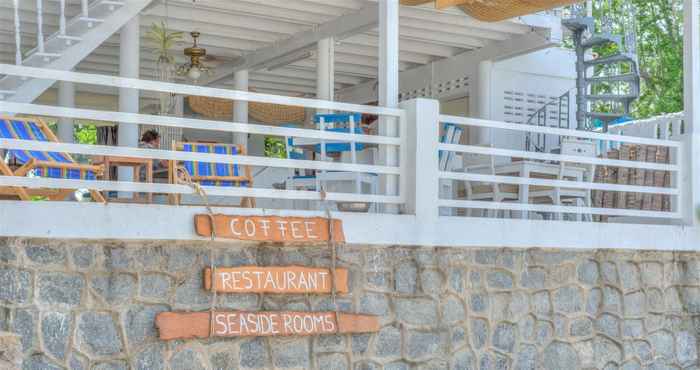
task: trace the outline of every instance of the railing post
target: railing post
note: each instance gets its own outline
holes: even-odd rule
[[[406,130],[407,140],[405,172],[406,180],[406,203],[405,214],[415,214],[422,224],[429,225],[437,222],[439,211],[437,204],[439,196],[439,153],[438,149],[439,137],[439,101],[419,98],[403,102],[399,106],[406,111]]]
[[[700,170],[692,163],[700,157],[700,5],[697,0],[685,0],[683,9],[684,23],[684,99],[685,129],[686,133],[684,143],[685,154],[681,160],[684,161],[683,170],[684,185],[682,189],[683,193],[682,204],[684,220],[687,225],[697,226],[697,217],[695,217],[695,208],[700,202]]]

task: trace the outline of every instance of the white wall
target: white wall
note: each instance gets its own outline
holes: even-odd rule
[[[558,48],[551,48],[495,63],[492,75],[492,96],[490,106],[490,118],[494,120],[518,123],[525,123],[532,114],[552,98],[558,97],[566,91],[575,88],[575,54],[569,50]],[[524,133],[515,133],[511,131],[500,130],[492,132],[492,136],[495,140],[495,146],[506,148],[524,149],[525,143]],[[572,91],[569,107],[571,123],[575,127],[575,91]],[[552,148],[555,143],[548,142],[548,149]]]

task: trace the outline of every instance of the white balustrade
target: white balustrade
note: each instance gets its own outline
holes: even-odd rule
[[[14,12],[14,23],[15,43],[16,51],[15,60],[15,64],[20,65],[22,64],[21,39],[21,26],[19,8],[19,0],[13,0]]]
[[[66,5],[65,0],[60,0],[59,7],[59,31],[61,36],[66,36],[66,24],[65,7]]]
[[[43,30],[43,0],[36,0],[37,16],[37,49],[39,53],[45,53],[44,39]]]

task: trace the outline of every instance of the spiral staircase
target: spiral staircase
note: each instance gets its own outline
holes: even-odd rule
[[[613,33],[611,19],[602,18],[599,33],[596,29],[594,17],[578,16],[574,11],[574,16],[563,21],[563,25],[572,32],[577,61],[576,65],[577,79],[576,87],[577,93],[576,103],[577,107],[576,121],[578,130],[592,130],[597,128],[594,122],[598,121],[602,123],[602,128],[605,133],[609,124],[616,120],[629,115],[631,104],[640,96],[640,79],[636,49],[636,36],[633,25],[626,27],[628,32],[623,36]],[[608,55],[595,56],[591,49],[598,47],[604,47],[613,44],[617,51]]]

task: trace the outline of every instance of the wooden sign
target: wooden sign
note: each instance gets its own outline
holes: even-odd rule
[[[159,330],[159,339],[166,340],[218,337],[282,336],[298,336],[321,335],[349,333],[367,333],[379,331],[380,327],[378,317],[374,316],[339,313],[336,318],[336,312],[254,312],[235,311],[231,312],[199,312],[195,313],[173,312],[158,313],[154,322]]]
[[[297,217],[257,216],[232,216],[219,214],[214,216],[216,237],[241,240],[258,241],[291,242],[321,242],[329,240],[329,228],[328,219],[320,217],[309,218]],[[197,214],[195,218],[195,231],[199,236],[211,237],[211,218],[205,214]],[[333,219],[333,234],[335,242],[345,242],[341,220]]]
[[[246,267],[226,268],[215,268],[214,287],[217,292],[232,293],[269,293],[284,294],[331,293],[332,279],[331,269],[321,268],[309,268],[297,266],[279,267],[265,267],[250,266]],[[338,268],[335,275],[336,293],[348,293],[348,269]],[[204,271],[204,288],[212,291],[212,269],[207,267]]]

